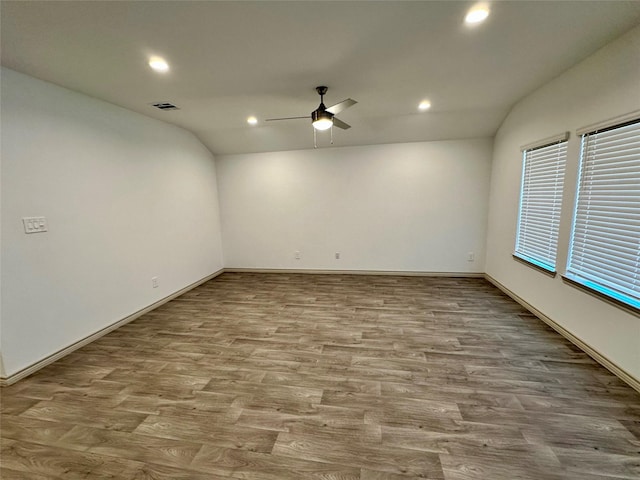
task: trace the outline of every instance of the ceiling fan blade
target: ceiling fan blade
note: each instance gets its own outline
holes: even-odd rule
[[[277,121],[282,120],[301,119],[309,119],[311,118],[308,114],[307,116],[289,117],[277,118],[273,118],[265,119],[265,121]]]
[[[335,117],[333,117],[333,125],[337,127],[345,130],[351,128],[351,126],[340,120]]]
[[[350,98],[347,99],[342,101],[338,103],[327,108],[325,110],[335,115],[348,108],[354,105],[358,102]]]

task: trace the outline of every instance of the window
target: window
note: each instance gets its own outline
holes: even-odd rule
[[[640,308],[640,117],[626,123],[585,133],[582,138],[579,180],[567,269],[567,277],[582,285],[636,308]]]
[[[516,239],[515,256],[549,272],[555,272],[555,266],[562,198],[562,191],[567,151],[567,144],[568,134],[564,134],[532,148],[523,147],[523,163],[521,193]]]

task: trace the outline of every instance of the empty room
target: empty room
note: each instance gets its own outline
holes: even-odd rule
[[[0,477],[4,480],[412,480],[640,480],[640,2],[636,1],[33,1],[0,1],[1,60],[0,87]]]

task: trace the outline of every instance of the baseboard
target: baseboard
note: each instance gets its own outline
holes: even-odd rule
[[[636,378],[597,350],[570,332],[540,311],[488,274],[484,274],[485,278],[491,283],[541,320],[588,355],[638,392],[640,392],[640,380]]]
[[[225,268],[224,271],[234,273],[274,273],[297,274],[318,274],[364,275],[377,275],[400,276],[418,276],[441,277],[457,277],[484,278],[484,273],[474,272],[440,272],[418,271],[397,271],[375,270],[339,270],[317,269],[285,269],[251,268]]]
[[[640,380],[634,377],[605,356],[557,323],[496,280],[488,274],[459,272],[447,272],[388,271],[368,270],[326,270],[304,269],[261,269],[239,268],[226,268],[221,269],[146,307],[106,327],[7,377],[0,377],[0,387],[10,385],[30,375],[61,358],[151,311],[225,272],[311,274],[338,274],[371,275],[418,276],[484,278],[525,308],[622,380],[640,393]]]
[[[120,327],[155,309],[225,272],[221,269],[209,275],[140,310],[76,342],[19,371],[6,377],[0,377],[0,387],[10,385],[30,375],[61,358],[82,347],[94,341]]]

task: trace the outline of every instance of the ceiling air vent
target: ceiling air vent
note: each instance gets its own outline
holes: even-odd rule
[[[167,102],[158,102],[160,103],[156,103],[152,104],[152,106],[164,111],[177,110],[180,108],[171,103]]]

